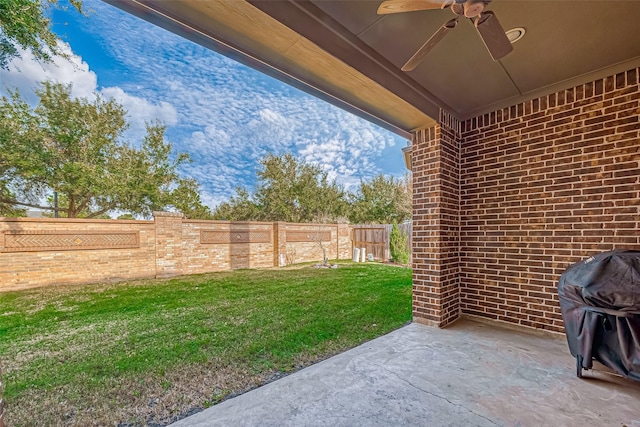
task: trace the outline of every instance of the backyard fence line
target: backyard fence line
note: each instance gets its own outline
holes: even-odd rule
[[[94,283],[204,273],[245,268],[265,268],[310,261],[322,261],[325,253],[328,259],[350,259],[352,251],[351,226],[347,224],[303,224],[279,222],[243,222],[186,220],[179,213],[155,212],[153,221],[47,218],[0,218],[0,292],[48,285]]]

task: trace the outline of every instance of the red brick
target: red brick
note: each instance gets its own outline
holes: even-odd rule
[[[453,192],[448,184],[455,181],[454,172],[459,172],[459,262],[448,266],[440,261],[436,268],[446,270],[448,283],[436,283],[435,290],[448,286],[456,276],[450,268],[458,268],[460,309],[462,313],[560,332],[562,328],[556,288],[560,273],[571,264],[596,253],[622,247],[640,249],[640,155],[640,90],[637,84],[640,73],[634,70],[589,83],[463,122],[457,137],[460,147],[459,164],[451,163],[446,185],[441,182],[443,177],[414,164],[414,180],[431,182],[430,191]],[[436,247],[452,241],[440,231],[431,229],[431,241]],[[432,130],[431,151],[438,154],[439,134],[437,128]],[[432,224],[424,223],[414,213],[414,226],[427,233]],[[443,318],[444,305],[436,299],[431,314]],[[414,274],[428,265],[414,263]],[[453,212],[446,217],[447,222],[456,217]],[[439,216],[438,205],[433,205],[434,213]],[[418,191],[415,199],[426,197]],[[424,144],[419,151],[424,156]]]

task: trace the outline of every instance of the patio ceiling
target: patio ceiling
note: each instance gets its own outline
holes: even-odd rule
[[[414,130],[433,125],[441,109],[445,109],[461,120],[632,68],[640,65],[640,25],[636,22],[640,12],[640,1],[517,0],[494,0],[487,8],[495,12],[505,30],[520,26],[526,29],[525,37],[514,45],[514,51],[499,61],[493,61],[470,20],[465,19],[435,48],[415,70],[407,73],[399,70],[409,57],[445,22],[454,16],[449,9],[422,11],[381,16],[376,13],[380,1],[336,0],[295,1],[291,0],[221,0],[209,1],[187,0],[160,1],[140,0],[105,0],[114,5],[203,45],[287,82],[405,136]]]

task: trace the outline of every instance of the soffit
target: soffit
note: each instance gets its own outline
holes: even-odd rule
[[[446,109],[460,120],[628,69],[640,65],[640,25],[635,21],[640,14],[640,1],[540,0],[494,0],[489,6],[497,15],[504,28],[524,27],[527,35],[514,45],[514,51],[500,61],[492,60],[471,22],[465,19],[438,45],[414,71],[405,74],[399,68],[444,22],[454,16],[449,10],[435,10],[380,16],[375,13],[380,2],[365,0],[258,0],[174,1],[106,0],[117,6],[332,102],[405,136],[413,130],[432,125],[440,109]]]
[[[410,85],[404,84],[404,91],[414,98],[412,103],[402,98],[402,90],[393,91],[328,53],[317,45],[244,1],[234,0],[201,1],[193,0],[153,1],[105,0],[113,5],[186,38],[239,61],[359,115],[403,136],[408,137],[411,130],[431,126],[435,123],[432,117],[438,113],[439,105],[431,101],[428,93],[422,93],[422,88],[410,79],[406,78]]]

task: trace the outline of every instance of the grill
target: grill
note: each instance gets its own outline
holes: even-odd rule
[[[583,369],[589,370],[593,368],[594,359],[624,377],[640,381],[640,251],[614,251],[600,254],[571,266],[561,275],[558,287],[559,299],[570,352],[576,359],[576,371],[578,377],[582,377]]]

